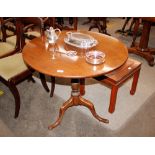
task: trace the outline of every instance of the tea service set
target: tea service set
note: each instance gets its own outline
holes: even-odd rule
[[[84,49],[85,58],[88,63],[95,65],[103,63],[105,60],[105,53],[101,51],[95,50],[90,50],[89,52],[89,49],[97,45],[98,44],[97,40],[92,37],[92,36],[79,32],[72,32],[70,31],[66,33],[67,38],[64,38],[64,42],[69,45],[79,48]],[[56,45],[57,40],[58,40],[61,33],[61,30],[57,28],[55,29],[52,27],[51,27],[45,31],[46,38],[45,47],[47,50],[50,44],[51,45],[54,47],[49,50],[53,52],[54,55],[57,52],[64,54],[66,54],[68,56],[72,57],[77,55],[77,51],[70,50],[66,51],[65,50],[63,51],[58,50],[55,45]],[[54,56],[53,59],[55,58]]]

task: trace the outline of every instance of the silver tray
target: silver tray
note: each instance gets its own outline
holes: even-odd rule
[[[78,32],[68,32],[67,35],[66,39],[65,37],[64,40],[65,43],[70,45],[73,46],[80,48],[91,48],[97,45],[98,43],[98,41],[91,36],[89,35]],[[83,43],[84,41],[86,45],[83,45]]]

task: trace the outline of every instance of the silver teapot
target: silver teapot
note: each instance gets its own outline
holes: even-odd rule
[[[61,30],[57,28],[55,29],[52,27],[50,27],[50,28],[46,30],[46,34],[48,42],[52,44],[56,44],[55,43],[59,37],[60,33],[61,35]],[[58,32],[58,33],[57,34],[57,32]]]

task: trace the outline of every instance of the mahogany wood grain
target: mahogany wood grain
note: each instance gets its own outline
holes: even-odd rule
[[[80,56],[83,51],[78,49],[79,48],[74,48],[65,44],[64,41],[64,37],[66,37],[66,31],[63,31],[60,36],[58,41],[57,42],[57,46],[59,50],[59,51],[66,50],[75,50],[78,52],[78,56],[72,57],[70,57],[64,54],[57,52],[56,51],[55,58],[56,59],[52,59],[52,53],[53,52],[49,51],[50,47],[48,49],[48,51],[45,47],[45,37],[39,38],[37,38],[28,43],[23,49],[23,57],[25,61],[29,66],[38,71],[47,75],[56,77],[67,78],[81,78],[92,77],[104,74],[112,71],[121,66],[127,60],[128,56],[128,51],[126,46],[121,42],[113,37],[98,33],[85,31],[81,31],[92,36],[96,39],[98,40],[98,42],[97,46],[92,49],[103,51],[106,55],[106,59],[104,63],[100,65],[92,65],[86,62],[85,57]]]

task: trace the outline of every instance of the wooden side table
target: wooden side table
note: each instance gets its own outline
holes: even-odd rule
[[[64,39],[67,31],[62,31],[59,38],[57,42],[57,46],[58,50],[56,53],[52,53],[48,47],[48,49],[45,47],[46,37],[33,39],[32,41],[25,45],[22,52],[24,60],[28,65],[39,72],[53,77],[66,78],[71,79],[71,89],[72,89],[70,98],[60,107],[59,115],[57,119],[53,124],[49,126],[49,129],[53,129],[60,124],[62,119],[65,112],[69,107],[81,105],[87,107],[91,112],[94,117],[101,122],[108,123],[108,119],[103,118],[96,113],[93,103],[85,99],[81,96],[79,87],[80,85],[80,79],[83,79],[96,76],[103,75],[112,71],[118,68],[124,64],[128,58],[128,51],[126,46],[121,42],[115,38],[99,33],[87,31],[77,31],[79,32],[90,35],[95,38],[98,42],[97,46],[92,48],[96,50],[104,51],[106,57],[106,61],[99,65],[92,65],[86,62],[84,54],[82,56],[79,48],[71,47],[64,43]],[[60,51],[64,50],[62,51],[77,50],[77,55],[73,57],[68,56]],[[53,57],[54,54],[54,59]]]

